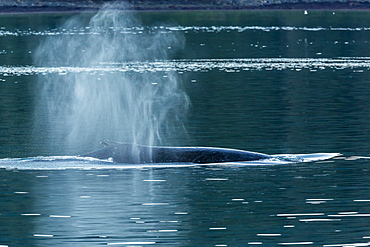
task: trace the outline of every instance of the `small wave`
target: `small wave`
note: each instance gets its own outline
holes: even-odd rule
[[[310,154],[293,154],[295,155],[290,154],[286,154],[272,155],[275,157],[284,161],[291,162],[296,162],[294,163],[303,162],[311,162],[327,160],[342,155],[339,153],[314,153]]]
[[[174,26],[172,27],[166,27],[166,29],[173,31],[183,31],[206,32],[219,32],[228,31],[226,32],[233,31],[241,32],[250,31],[254,31],[254,30],[267,32],[274,31],[306,31],[310,32],[327,31],[366,31],[370,30],[370,27],[358,27],[354,28],[348,27],[319,27],[321,26],[316,27],[282,26]]]
[[[304,31],[308,32],[331,31],[348,31],[352,32],[369,31],[370,27],[323,27],[319,26],[315,27],[285,26],[237,26],[239,25],[233,26],[232,25],[226,26],[185,26],[180,25],[176,26],[143,26],[121,27],[112,27],[108,29],[102,28],[92,28],[88,26],[79,28],[73,28],[69,29],[61,28],[38,31],[30,29],[24,30],[3,30],[5,29],[0,30],[0,36],[46,36],[69,35],[100,35],[103,33],[111,32],[125,34],[135,34],[135,35],[147,32],[206,32],[210,33],[215,32],[229,32],[234,31],[238,32],[255,31],[271,32],[274,31]]]
[[[0,159],[0,161],[5,162],[46,162],[59,161],[63,162],[76,161],[106,161],[90,157],[70,156],[37,156],[37,157],[17,158],[8,158]]]
[[[69,156],[37,156],[39,157],[15,158],[8,158],[0,159],[0,168],[12,170],[12,169],[27,170],[54,170],[77,169],[94,169],[94,167],[98,167],[105,164],[114,163],[109,160],[102,160],[94,158],[89,157]]]
[[[306,69],[310,70],[337,69],[350,69],[354,70],[363,69],[370,69],[370,57],[346,57],[344,58],[251,58],[229,59],[193,59],[152,61],[131,62],[123,63],[104,63],[99,66],[93,67],[48,67],[26,66],[0,66],[0,75],[7,76],[20,76],[37,75],[58,74],[62,76],[67,74],[80,73],[84,73],[92,75],[110,73],[124,73],[129,72],[144,73],[169,72],[173,71],[181,73],[188,72],[205,72],[215,70],[229,72],[234,72],[260,70],[299,70]]]

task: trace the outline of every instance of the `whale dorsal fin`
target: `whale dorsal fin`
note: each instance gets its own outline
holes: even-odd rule
[[[123,144],[122,143],[108,140],[105,140],[100,143],[105,146],[105,147],[119,144]]]

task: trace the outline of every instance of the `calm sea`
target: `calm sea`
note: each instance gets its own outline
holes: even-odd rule
[[[370,246],[370,13],[365,11],[237,11],[181,11],[173,12],[123,13],[117,15],[71,14],[0,15],[0,168],[0,246],[295,246]],[[159,166],[128,166],[80,159],[72,155],[98,148],[101,138],[114,138],[118,141],[139,140],[168,145],[212,146],[234,148],[274,154],[342,153],[330,160],[283,164],[246,164],[194,166],[163,165]]]

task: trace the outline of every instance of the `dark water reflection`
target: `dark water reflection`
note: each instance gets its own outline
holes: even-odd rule
[[[90,171],[2,171],[1,185],[3,185],[1,207],[1,221],[2,243],[11,246],[41,246],[55,244],[66,246],[82,246],[114,244],[131,242],[175,246],[203,246],[230,245],[245,246],[254,242],[266,245],[281,243],[310,242],[314,245],[354,243],[366,243],[370,233],[368,228],[369,206],[368,188],[369,176],[368,162],[338,159],[330,162],[281,166],[230,168],[195,168],[141,169]]]
[[[143,13],[143,23],[153,26],[166,22],[171,32],[180,32],[186,39],[186,48],[165,65],[165,69],[171,69],[170,61],[188,68],[178,72],[192,103],[186,125],[189,137],[176,141],[183,145],[229,147],[257,151],[271,154],[332,152],[344,155],[325,161],[269,166],[200,167],[66,170],[48,169],[32,170],[0,169],[0,245],[15,246],[96,246],[100,245],[139,246],[253,246],[257,245],[370,246],[369,142],[370,138],[369,31],[369,12],[324,11],[312,12],[306,15],[299,11],[287,12],[203,12]],[[32,62],[32,52],[40,41],[47,35],[74,35],[58,28],[68,15],[22,15],[1,17],[0,42],[0,154],[1,158],[27,157],[42,155],[70,155],[62,145],[56,154],[43,148],[42,140],[49,137],[40,131],[37,139],[33,133],[36,83],[39,75],[51,73],[51,68],[34,68]],[[212,68],[198,59],[208,59],[215,63],[227,62],[254,57],[267,66],[261,67],[246,61],[242,67]],[[340,68],[318,59],[342,57],[361,60],[361,65],[346,63]],[[299,63],[287,62],[288,67],[274,67],[265,58],[297,58]],[[119,73],[137,73],[129,66]],[[307,65],[302,65],[304,57],[314,59]],[[162,70],[147,73],[166,73]],[[190,66],[195,61],[197,69]]]
[[[199,122],[196,127],[203,126],[202,132],[206,132],[224,130],[218,135],[222,135],[221,139],[210,138],[213,145],[218,145],[226,140],[230,146],[242,145],[244,149],[256,144],[253,148],[269,153],[304,152],[337,151],[355,153],[367,153],[369,149],[369,143],[364,140],[369,132],[368,125],[363,123],[369,122],[368,101],[367,96],[369,92],[365,76],[368,72],[359,74],[348,70],[340,71],[294,71],[242,72],[237,75],[222,75],[222,83],[220,73],[215,73],[214,77],[210,77],[205,74],[200,79],[204,84],[199,86],[193,103],[203,102],[194,111],[199,114]],[[223,97],[225,92],[230,97]],[[352,144],[356,146],[354,151]],[[254,140],[259,140],[257,144]],[[199,138],[208,138],[203,136]]]

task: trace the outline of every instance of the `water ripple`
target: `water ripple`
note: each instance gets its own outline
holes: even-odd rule
[[[205,72],[213,70],[217,70],[232,73],[237,73],[241,71],[256,70],[294,70],[299,71],[303,69],[308,69],[312,71],[327,69],[352,69],[356,72],[364,72],[358,69],[370,69],[370,57],[344,57],[342,58],[251,58],[229,59],[193,59],[171,60],[149,61],[140,61],[121,63],[101,63],[100,66],[90,67],[68,67],[70,66],[52,67],[22,66],[0,66],[0,75],[7,76],[33,75],[38,74],[44,75],[55,73],[62,75],[70,73],[85,73],[94,74],[104,72],[112,73],[121,72],[153,73],[158,72],[169,72],[173,71],[182,72]]]
[[[237,26],[230,25],[222,26],[189,26],[178,25],[174,26],[141,26],[123,27],[99,28],[96,27],[92,28],[88,26],[84,27],[76,27],[68,29],[62,28],[52,29],[39,31],[30,29],[26,30],[6,30],[4,29],[0,30],[0,36],[44,36],[67,35],[99,35],[102,33],[112,32],[124,34],[140,34],[146,32],[210,32],[208,33],[217,32],[227,32],[234,31],[238,32],[253,31],[262,31],[266,32],[277,31],[305,31],[309,32],[328,31],[348,31],[352,32],[369,31],[370,27],[323,27],[319,26],[315,27],[285,26]]]

